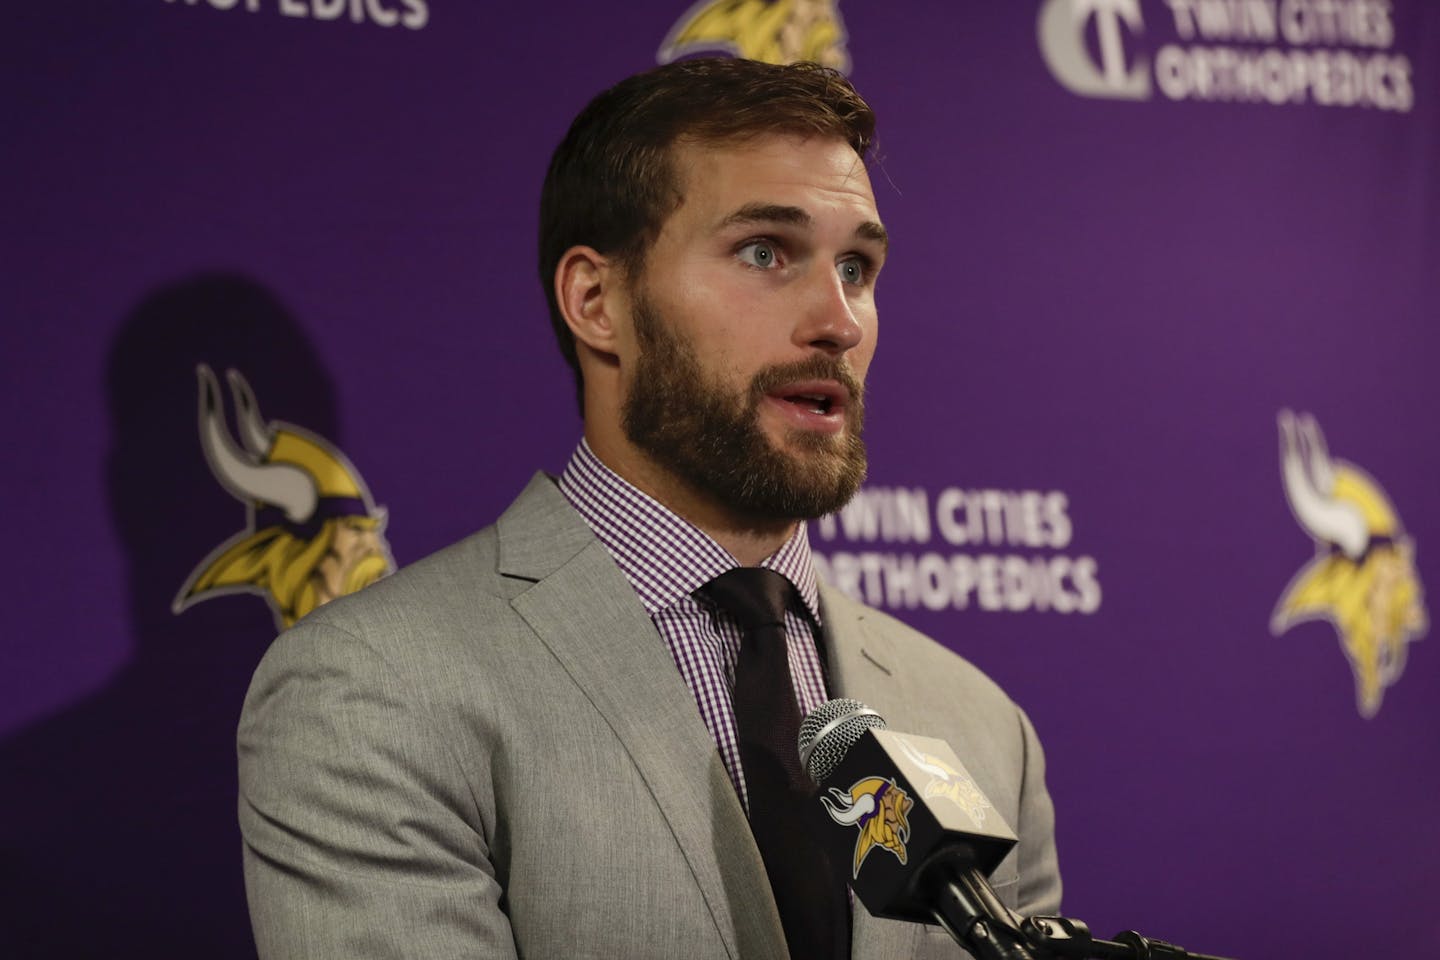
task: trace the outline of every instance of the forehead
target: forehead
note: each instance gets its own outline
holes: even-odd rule
[[[672,146],[672,158],[683,201],[671,219],[702,226],[749,204],[779,204],[800,207],[815,218],[832,217],[845,223],[878,220],[872,186],[863,161],[850,145],[840,138],[780,134],[768,134],[733,142],[718,143],[683,140]]]

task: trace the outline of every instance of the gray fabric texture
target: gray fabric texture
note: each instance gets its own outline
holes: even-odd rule
[[[661,638],[614,562],[543,473],[492,526],[354,595],[324,606],[276,640],[255,674],[239,726],[240,804],[247,892],[261,958],[657,958],[775,960],[786,956],[783,934],[741,806],[693,700]],[[1060,887],[1040,746],[1024,713],[973,665],[891,618],[821,588],[832,695],[863,699],[899,730],[945,739],[1022,840],[992,879],[1002,899],[1025,915],[1058,911]],[[872,919],[857,905],[852,956],[866,960],[965,956],[938,928]]]

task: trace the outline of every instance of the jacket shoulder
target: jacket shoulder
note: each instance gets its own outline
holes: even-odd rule
[[[908,692],[924,701],[942,703],[953,700],[958,692],[993,710],[1013,711],[1015,704],[999,685],[972,662],[936,640],[887,613],[867,605],[834,588],[822,586],[821,593],[827,620],[854,621],[862,624],[865,633],[882,638],[893,664]]]

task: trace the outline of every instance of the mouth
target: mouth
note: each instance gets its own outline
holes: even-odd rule
[[[832,405],[832,398],[818,394],[785,395],[782,399],[786,402],[818,414],[824,415],[829,413]]]
[[[842,411],[846,405],[849,398],[849,390],[837,381],[815,380],[784,385],[771,393],[772,396],[805,409],[824,414]]]
[[[766,398],[779,407],[791,422],[805,429],[834,432],[844,427],[845,411],[850,399],[849,391],[837,381],[816,380],[785,384],[767,393]]]

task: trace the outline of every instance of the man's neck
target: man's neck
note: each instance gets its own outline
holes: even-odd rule
[[[743,566],[755,566],[778,551],[793,534],[799,521],[794,519],[760,521],[743,515],[703,493],[658,465],[630,444],[608,443],[604,436],[596,436],[587,428],[586,440],[595,456],[606,466],[626,481],[711,537]]]

